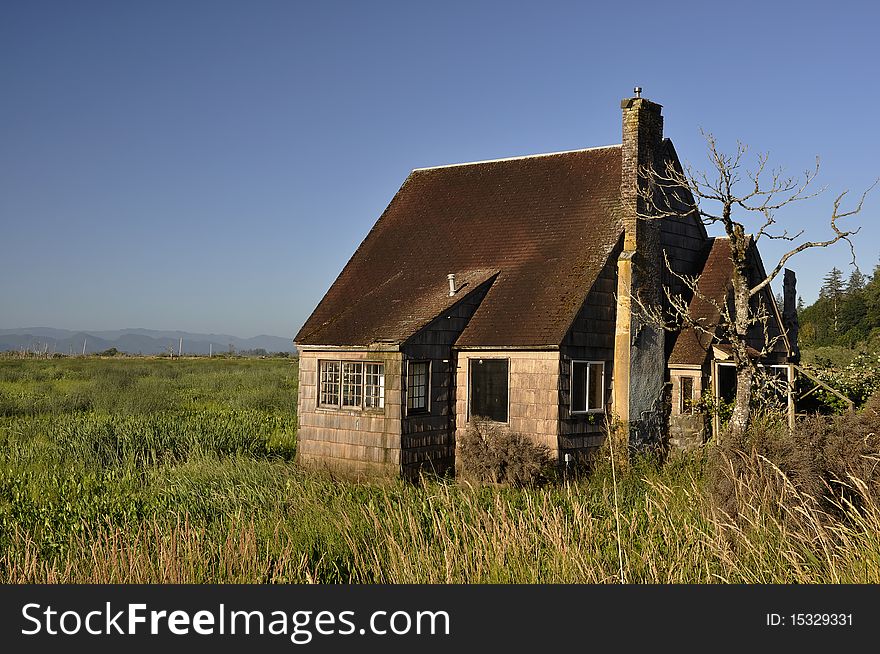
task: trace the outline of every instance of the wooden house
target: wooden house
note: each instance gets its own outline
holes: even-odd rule
[[[660,301],[662,284],[677,284],[663,263],[664,252],[675,272],[702,276],[712,296],[725,293],[723,239],[710,239],[696,214],[650,221],[639,218],[639,168],[679,161],[670,140],[663,138],[661,106],[639,96],[622,101],[623,143],[611,146],[414,169],[294,339],[300,353],[298,457],[302,463],[360,474],[412,474],[425,467],[441,473],[454,466],[456,438],[474,417],[487,417],[544,444],[559,457],[582,455],[602,443],[607,416],[627,424],[633,445],[659,440],[671,429],[680,442],[704,437],[682,392],[695,396],[715,384],[722,368],[723,344],[696,334],[670,333],[639,320],[630,303],[633,293]],[[780,365],[788,363],[788,343],[778,354]],[[783,329],[776,312],[774,329]]]

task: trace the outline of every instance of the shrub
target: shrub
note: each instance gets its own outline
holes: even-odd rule
[[[553,474],[553,460],[548,447],[535,443],[522,434],[511,431],[502,425],[482,418],[473,418],[458,443],[458,469],[461,477],[468,480],[483,482],[508,484],[516,486],[532,486],[548,480]]]
[[[742,442],[733,442],[728,438],[716,452],[708,477],[710,488],[717,506],[733,516],[741,512],[743,499],[737,496],[737,488],[747,488],[757,497],[780,497],[783,485],[789,483],[801,499],[817,500],[822,509],[830,513],[840,513],[842,499],[858,508],[867,502],[880,502],[880,394],[874,394],[860,412],[835,416],[813,416],[800,421],[790,433],[783,416],[770,413],[756,415],[749,432]],[[785,475],[766,474],[766,461]],[[861,481],[860,488],[854,488],[853,477]]]

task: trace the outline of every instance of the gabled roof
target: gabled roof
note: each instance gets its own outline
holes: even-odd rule
[[[714,337],[720,318],[719,308],[725,305],[732,290],[733,265],[729,238],[715,237],[707,242],[707,253],[704,265],[697,282],[697,290],[689,306],[690,318],[705,329],[690,327],[682,329],[676,340],[669,358],[669,365],[700,365],[704,363],[713,345],[726,352],[729,348]],[[762,260],[754,241],[750,238],[748,244],[754,278],[751,283],[766,277]],[[774,331],[782,326],[781,318],[768,286],[761,292],[770,308],[775,326]],[[783,330],[782,336],[773,349],[778,352],[788,352],[789,346]],[[757,358],[760,354],[755,348],[748,346],[750,356]]]
[[[697,282],[696,292],[689,306],[689,318],[704,328],[685,327],[679,334],[669,358],[669,365],[685,365],[702,364],[708,355],[720,317],[719,307],[724,306],[731,288],[731,281],[733,269],[729,240],[725,238],[712,238],[706,243],[707,253],[704,265]]]
[[[560,344],[599,273],[623,233],[617,214],[621,176],[621,146],[616,146],[414,170],[295,338],[298,345],[366,346],[379,341],[404,341],[469,292],[467,286],[450,299],[446,274],[455,273],[457,288],[467,283],[472,289],[489,282],[491,286],[456,344],[463,347],[488,346],[528,347]]]

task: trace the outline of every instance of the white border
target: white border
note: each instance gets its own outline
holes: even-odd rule
[[[571,359],[569,369],[569,411],[570,415],[583,415],[590,414],[605,413],[606,391],[605,385],[606,361]],[[602,394],[602,407],[595,409],[588,409],[581,411],[577,411],[573,410],[573,367],[575,363],[582,363],[587,364],[587,387],[586,385],[587,400],[586,404],[589,405],[589,391],[590,377],[591,373],[590,368],[591,364],[602,364],[602,378],[601,382]]]

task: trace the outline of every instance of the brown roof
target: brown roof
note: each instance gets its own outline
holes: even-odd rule
[[[690,318],[710,330],[711,334],[693,327],[684,328],[679,334],[669,358],[669,365],[688,365],[703,364],[714,339],[712,335],[720,319],[720,313],[717,307],[723,306],[731,286],[733,267],[728,239],[724,238],[709,239],[707,244],[708,254],[697,284],[697,291],[689,306]]]
[[[710,333],[691,327],[683,329],[676,340],[669,358],[669,365],[703,365],[711,347],[714,345],[727,354],[731,349],[713,336],[720,319],[719,307],[724,305],[732,288],[733,263],[731,258],[729,238],[711,238],[707,243],[708,253],[697,283],[697,291],[689,306],[690,318],[708,329]],[[762,260],[754,241],[750,238],[748,243],[749,255],[752,260],[751,272],[753,284],[766,277]],[[773,319],[769,326],[771,338],[778,334],[781,320],[768,286],[762,292],[764,300],[771,309]],[[788,352],[788,341],[783,336],[772,348],[774,353],[783,356]],[[763,333],[759,326],[755,325],[750,328],[749,339],[763,342]],[[749,355],[754,358],[761,357],[760,351],[747,344]]]
[[[491,281],[488,292],[458,340],[458,346],[559,346],[591,287],[623,232],[616,215],[621,175],[621,150],[620,145],[570,152],[414,170],[295,338],[298,345],[364,346],[380,340],[403,342],[468,292],[467,287],[450,299],[446,274],[456,273],[456,285],[468,284],[472,289]]]

